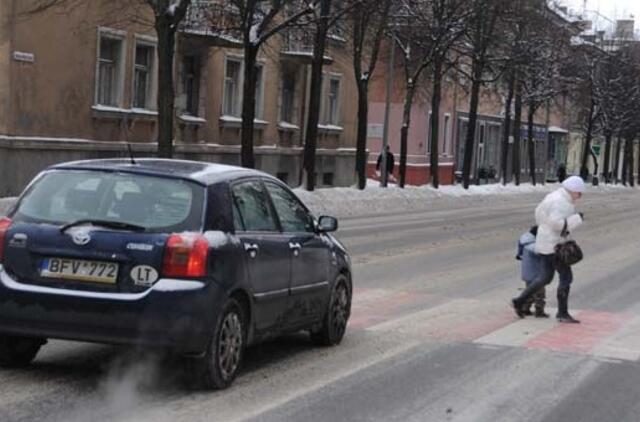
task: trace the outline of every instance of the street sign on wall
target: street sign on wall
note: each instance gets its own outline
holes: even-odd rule
[[[370,138],[380,138],[380,140],[383,136],[383,124],[368,124],[367,127],[367,137]]]

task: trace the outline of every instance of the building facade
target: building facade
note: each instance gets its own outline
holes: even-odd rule
[[[141,2],[139,6],[123,0],[99,0],[73,3],[73,7],[55,7],[30,14],[31,0],[2,0],[0,4],[0,130],[0,159],[17,163],[12,171],[26,173],[15,177],[26,180],[45,165],[69,159],[123,155],[129,142],[136,153],[152,154],[157,134],[157,45],[151,9]],[[243,49],[238,39],[211,32],[207,14],[219,6],[215,1],[194,1],[177,35],[174,74],[176,101],[174,144],[177,157],[238,164],[243,84]],[[257,167],[276,175],[291,185],[298,185],[301,172],[303,138],[308,110],[312,31],[292,30],[275,36],[261,49],[258,59],[258,74],[254,141]],[[347,41],[336,32],[329,37],[323,78],[318,146],[317,180],[318,186],[351,185],[354,180],[356,113],[352,66]],[[14,193],[20,188],[0,186],[0,194]],[[48,151],[42,158],[33,156],[42,147]]]

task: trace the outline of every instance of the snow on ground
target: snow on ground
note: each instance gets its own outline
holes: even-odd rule
[[[10,207],[15,202],[16,198],[12,197],[7,197],[9,198],[0,198],[0,216],[5,215],[8,210]]]
[[[395,184],[387,188],[379,188],[379,182],[369,179],[365,190],[360,190],[356,188],[324,188],[309,192],[301,188],[295,189],[296,193],[316,215],[326,214],[338,217],[357,216],[398,213],[414,210],[430,209],[436,206],[442,208],[468,205],[481,206],[482,202],[495,201],[509,201],[515,196],[532,195],[539,199],[545,194],[557,188],[560,184],[554,183],[534,186],[528,183],[524,183],[518,186],[511,184],[504,186],[500,184],[471,185],[467,191],[460,185],[445,185],[437,189],[427,186],[416,187],[410,186],[400,190]],[[587,194],[594,194],[612,192],[636,192],[635,188],[630,188],[619,185],[602,185],[595,187],[588,185]],[[0,216],[4,215],[17,198],[0,198]]]
[[[437,189],[427,186],[416,187],[412,186],[401,189],[394,185],[387,188],[381,188],[376,180],[368,180],[366,190],[361,190],[354,188],[324,188],[309,192],[301,188],[295,189],[295,192],[315,214],[331,214],[339,217],[350,216],[383,214],[431,208],[435,204],[444,206],[448,204],[475,203],[498,200],[508,200],[515,195],[534,195],[538,198],[559,187],[559,183],[551,183],[534,186],[528,183],[523,183],[518,186],[511,184],[504,186],[500,184],[471,185],[467,191],[460,185],[444,185]],[[597,187],[589,186],[587,193],[619,191],[623,189],[632,189],[619,185],[601,185]]]

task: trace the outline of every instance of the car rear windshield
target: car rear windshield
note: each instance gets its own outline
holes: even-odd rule
[[[14,221],[48,223],[60,225],[82,220],[104,220],[132,224],[144,227],[148,232],[181,231],[199,231],[202,227],[204,187],[185,180],[134,174],[97,171],[57,170],[45,173],[30,187],[21,200],[13,217]]]

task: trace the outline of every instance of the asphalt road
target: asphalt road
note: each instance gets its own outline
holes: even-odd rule
[[[466,200],[408,214],[342,219],[339,236],[351,251],[354,263],[355,288],[351,323],[342,345],[331,348],[313,348],[305,335],[295,335],[249,349],[242,373],[230,389],[212,393],[188,391],[179,384],[179,362],[147,352],[106,346],[51,341],[28,370],[0,371],[0,421],[221,421],[244,420],[267,421],[577,421],[640,421],[640,263],[636,257],[640,240],[640,195],[634,190],[586,196],[581,207],[586,217],[585,226],[574,234],[585,250],[586,259],[576,267],[570,306],[581,325],[558,325],[554,320],[516,319],[508,303],[521,286],[514,257],[516,238],[532,223],[533,208],[540,197],[523,196]],[[555,282],[548,291],[549,307],[555,307]]]

